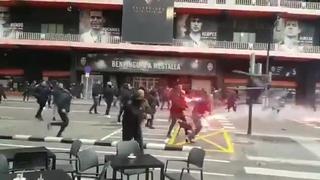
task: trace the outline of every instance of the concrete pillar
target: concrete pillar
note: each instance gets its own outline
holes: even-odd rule
[[[313,107],[315,102],[315,87],[317,79],[317,67],[318,65],[314,63],[306,63],[299,65],[297,68],[297,75],[296,79],[298,85],[296,93],[296,104],[301,105],[303,105],[309,107]]]

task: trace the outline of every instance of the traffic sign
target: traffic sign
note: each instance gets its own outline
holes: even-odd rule
[[[89,73],[90,74],[92,70],[91,66],[85,66],[84,69],[85,73]]]

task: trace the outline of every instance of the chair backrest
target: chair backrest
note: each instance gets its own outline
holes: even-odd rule
[[[15,154],[13,162],[13,171],[28,170],[46,170],[50,169],[48,167],[49,162],[48,161],[48,155],[46,151],[40,151],[38,152],[23,152]]]
[[[82,172],[87,170],[98,165],[99,164],[98,157],[97,153],[92,149],[86,149],[79,152],[78,151],[78,155],[79,171]]]
[[[77,157],[77,155],[81,147],[82,143],[80,140],[74,140],[71,146],[70,150],[70,154],[76,157]]]
[[[205,151],[203,149],[197,148],[192,148],[190,152],[189,151],[188,159],[188,163],[191,164],[192,164],[198,167],[202,168],[203,166],[204,159],[205,155]]]
[[[0,154],[0,174],[8,174],[9,172],[8,162],[6,157],[2,154]]]
[[[141,152],[139,144],[135,141],[121,141],[117,143],[116,150],[117,155],[122,155],[127,156],[131,154],[132,152],[134,155],[141,154]]]

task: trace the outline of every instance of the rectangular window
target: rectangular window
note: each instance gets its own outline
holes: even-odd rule
[[[41,33],[53,33],[57,34],[55,33],[62,34],[63,32],[63,24],[41,24]]]
[[[254,43],[256,39],[256,35],[255,33],[245,32],[234,32],[233,35],[233,41],[235,42],[250,43]]]

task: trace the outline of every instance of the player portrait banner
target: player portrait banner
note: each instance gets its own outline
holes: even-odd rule
[[[315,28],[314,23],[309,22],[305,21],[301,21],[293,19],[284,18],[280,18],[277,22],[275,26],[273,34],[274,34],[274,42],[277,43],[279,52],[280,51],[289,52],[295,53],[300,52],[306,52],[314,45],[315,35]]]
[[[217,40],[217,36],[218,26],[215,17],[211,16],[195,15],[183,14],[181,14],[176,16],[175,23],[175,38],[180,40],[183,46],[196,47],[208,47],[209,44],[216,40]]]
[[[122,29],[122,38],[124,41],[140,43],[166,44],[171,44],[173,39],[173,29],[174,7],[174,0],[124,0],[123,3]]]
[[[79,22],[79,32],[81,36],[79,41],[90,43],[108,43],[109,39],[119,38],[120,40],[121,32],[121,20],[122,16],[121,12],[112,10],[103,11],[97,10],[83,10],[85,11],[80,11]]]
[[[151,74],[167,74],[188,75],[190,74],[202,76],[216,76],[216,64],[214,60],[205,59],[185,58],[160,57],[156,56],[145,56],[118,54],[88,54],[81,56],[77,57],[77,69],[81,71],[87,66],[91,67],[93,71],[116,72],[146,73]]]

